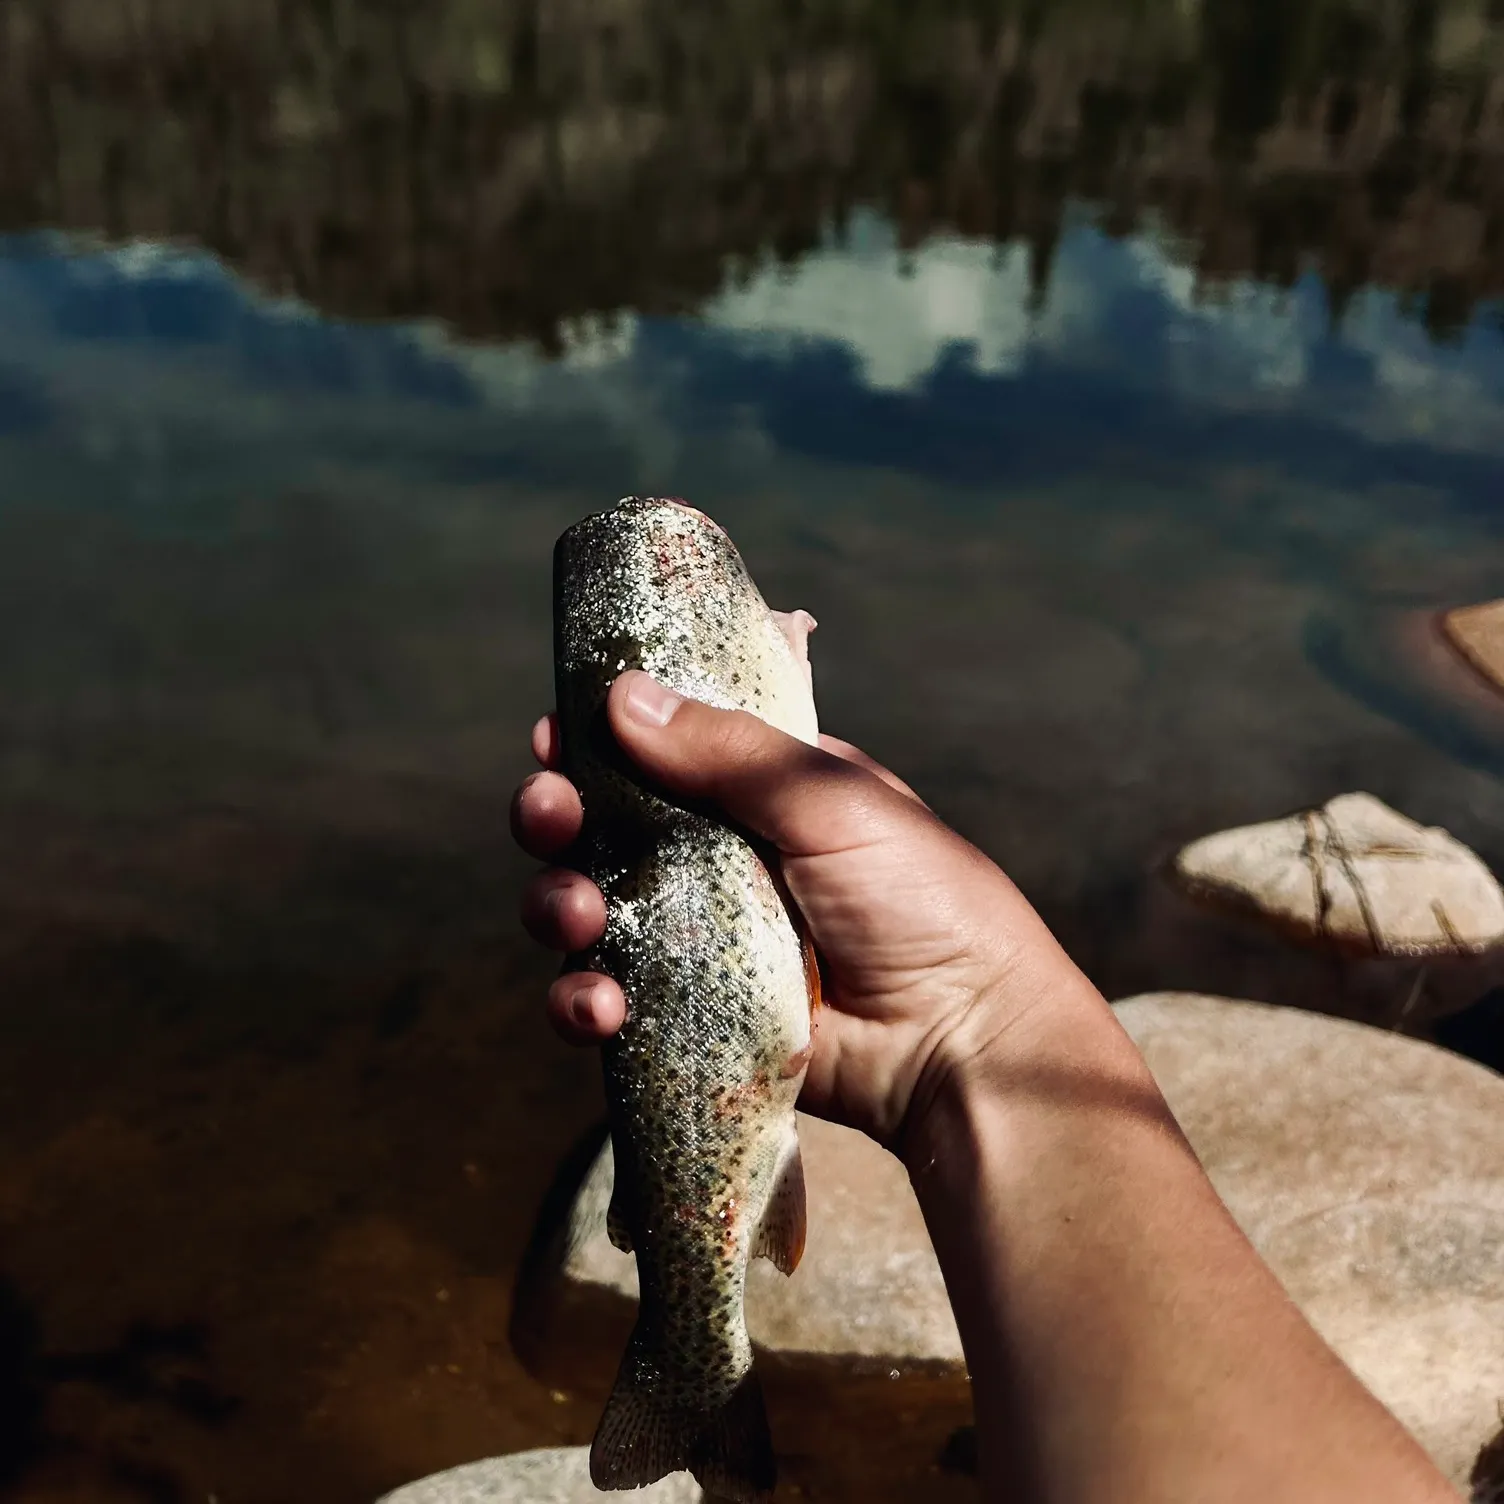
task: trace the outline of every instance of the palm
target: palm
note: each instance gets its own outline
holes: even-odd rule
[[[848,743],[824,736],[819,753],[745,720],[721,723],[730,740],[693,747],[675,778],[681,789],[720,767],[719,799],[735,818],[777,847],[785,880],[820,955],[824,1001],[802,1104],[891,1142],[901,1124],[916,1082],[946,1035],[1016,954],[1021,928],[1039,921],[998,868],[936,818],[903,782]],[[559,950],[579,951],[594,943],[605,926],[605,906],[599,890],[580,873],[554,868],[534,880],[524,901],[524,920],[537,938]],[[565,850],[578,834],[584,819],[578,793],[552,770],[525,783],[514,806],[514,824],[521,844],[545,860]],[[562,976],[550,992],[550,1007],[560,1031],[580,1043],[597,1043],[619,1027],[626,1007],[614,980],[590,974]],[[550,717],[535,730],[534,748],[546,768],[557,763],[557,736]],[[736,735],[780,738],[763,761],[736,744]]]

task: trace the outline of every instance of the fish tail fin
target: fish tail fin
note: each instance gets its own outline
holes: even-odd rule
[[[755,1373],[749,1371],[719,1409],[690,1408],[665,1402],[656,1391],[644,1366],[634,1362],[631,1346],[597,1430],[590,1452],[590,1477],[595,1487],[606,1492],[644,1487],[676,1471],[689,1470],[706,1491],[737,1504],[767,1504],[776,1481],[776,1466],[761,1385]]]

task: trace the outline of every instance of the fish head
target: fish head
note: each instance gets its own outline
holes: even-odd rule
[[[610,509],[583,519],[564,533],[555,549],[556,657],[563,672],[587,675],[603,688],[625,670],[638,667],[681,694],[718,707],[745,710],[812,745],[818,734],[806,645],[814,620],[805,612],[771,612],[727,532],[704,513],[678,499],[628,497]]]

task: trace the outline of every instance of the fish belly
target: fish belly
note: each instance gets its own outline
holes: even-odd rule
[[[761,1499],[771,1486],[772,1453],[742,1307],[748,1262],[760,1253],[791,1273],[804,1243],[804,1194],[794,1115],[811,1039],[809,972],[802,937],[767,866],[744,839],[700,816],[681,813],[634,868],[607,862],[599,876],[607,901],[607,930],[590,962],[618,980],[628,1001],[628,1020],[604,1054],[616,1173],[610,1224],[613,1241],[636,1252],[641,1296],[639,1319],[593,1449],[591,1470],[599,1487],[635,1487],[684,1467],[729,1498]]]

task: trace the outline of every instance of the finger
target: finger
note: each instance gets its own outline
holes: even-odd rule
[[[533,938],[548,948],[566,952],[582,950],[599,939],[605,928],[606,914],[604,899],[598,887],[581,873],[555,868],[544,872],[532,880],[524,891],[521,908],[523,926]]]
[[[859,748],[839,738],[821,733],[819,741],[822,748],[871,772],[890,787],[927,809],[928,805],[908,784]]]
[[[651,775],[672,791],[715,802],[735,820],[793,857],[866,846],[892,828],[893,819],[914,820],[925,812],[865,767],[788,735],[747,712],[720,710],[674,694],[642,671],[622,673],[610,690],[607,707],[613,731],[627,752]]]
[[[619,1030],[626,1017],[625,998],[616,982],[597,973],[575,972],[562,975],[553,983],[548,993],[547,1010],[551,1023],[566,1041],[580,1045],[598,1045]]]
[[[511,808],[511,827],[514,838],[523,849],[540,860],[549,860],[563,852],[578,836],[583,823],[583,810],[578,792],[566,778],[556,772],[541,772],[526,779],[514,795]]]
[[[536,760],[546,769],[556,769],[559,759],[559,734],[557,713],[551,711],[536,722],[531,732],[531,747]]]

